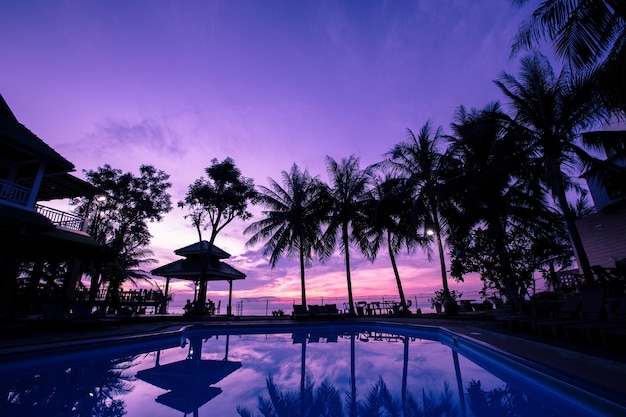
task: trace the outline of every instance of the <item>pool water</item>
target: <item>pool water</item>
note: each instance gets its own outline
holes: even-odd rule
[[[0,416],[185,416],[484,416],[609,416],[626,415],[626,409],[613,398],[606,398],[589,387],[582,388],[483,345],[437,328],[366,324],[325,324],[302,326],[251,327],[247,326],[191,327],[182,332],[148,338],[140,337],[119,342],[85,346],[71,350],[61,350],[38,356],[16,358],[0,363],[2,399]]]

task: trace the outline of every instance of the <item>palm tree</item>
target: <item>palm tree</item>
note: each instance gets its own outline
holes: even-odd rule
[[[390,177],[388,174],[385,178],[374,178],[374,187],[371,194],[370,213],[370,222],[368,226],[367,234],[370,240],[367,256],[373,263],[380,249],[386,246],[388,251],[398,289],[402,311],[406,312],[408,309],[396,261],[396,256],[405,246],[409,252],[416,245],[426,246],[429,241],[420,237],[414,223],[411,219],[411,212],[413,201],[410,194],[405,193],[402,179]]]
[[[323,183],[316,177],[311,177],[306,169],[303,173],[295,163],[289,172],[282,171],[284,188],[271,178],[269,187],[260,187],[259,202],[268,209],[263,211],[264,219],[254,222],[244,230],[244,234],[254,233],[246,243],[247,247],[267,239],[263,251],[263,255],[270,255],[270,265],[274,268],[281,256],[295,257],[299,259],[301,273],[301,286],[302,304],[306,306],[305,277],[305,268],[311,261],[314,253],[319,254],[320,258],[327,258],[333,250],[322,242],[322,224],[327,217],[328,193]]]
[[[350,243],[356,243],[363,253],[367,253],[368,243],[364,232],[364,228],[368,221],[366,209],[369,198],[369,185],[371,174],[371,167],[361,170],[359,166],[359,159],[354,156],[342,159],[340,164],[331,157],[327,156],[326,160],[328,173],[330,181],[330,215],[328,225],[324,238],[329,246],[335,247],[337,235],[340,236],[339,247],[345,258],[345,262],[350,314],[355,314],[352,287],[350,265]]]
[[[599,75],[596,80],[609,106],[619,109],[622,113],[626,111],[626,49],[626,3],[622,0],[549,0],[541,3],[529,19],[523,22],[513,44],[513,53],[533,48],[543,40],[547,40],[552,43],[557,56],[561,58],[576,72],[594,67],[600,67]],[[513,0],[513,4],[522,5],[529,0]]]
[[[456,173],[448,183],[455,191],[451,197],[455,204],[447,206],[450,211],[446,215],[455,238],[452,242],[460,256],[453,255],[453,275],[458,278],[460,272],[456,266],[463,264],[466,272],[487,272],[480,275],[485,281],[494,286],[510,300],[514,307],[520,307],[527,279],[514,264],[513,248],[518,244],[526,244],[545,231],[544,223],[539,222],[549,214],[543,188],[533,180],[530,157],[524,137],[518,134],[509,117],[503,113],[499,103],[493,103],[480,110],[473,109],[469,112],[462,106],[457,109],[454,122],[450,125],[454,135],[447,136],[449,152],[456,162]],[[468,240],[480,236],[484,236],[480,252],[472,255],[468,247]],[[513,234],[527,239],[512,239]]]
[[[533,53],[521,58],[521,81],[507,73],[502,73],[495,83],[509,100],[515,115],[514,121],[517,128],[521,129],[529,142],[528,147],[535,157],[535,161],[542,169],[539,180],[547,185],[563,216],[579,265],[588,283],[593,280],[591,268],[575,223],[575,218],[567,199],[567,191],[576,187],[571,179],[574,174],[573,169],[576,163],[583,162],[588,166],[598,161],[577,144],[580,131],[602,120],[607,120],[608,114],[599,104],[593,86],[592,77],[574,76],[564,70],[557,76],[546,57],[538,53]]]
[[[417,137],[409,128],[407,141],[398,144],[387,154],[388,158],[384,164],[390,167],[392,173],[405,178],[405,186],[407,191],[414,199],[414,205],[412,209],[412,220],[415,227],[424,227],[424,237],[434,235],[437,245],[439,257],[444,295],[449,297],[446,269],[442,236],[447,227],[446,220],[442,215],[441,207],[446,202],[445,185],[448,157],[438,151],[441,134],[440,128],[433,132],[430,121],[422,127]]]

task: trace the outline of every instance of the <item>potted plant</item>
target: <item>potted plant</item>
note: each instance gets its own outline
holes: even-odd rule
[[[448,297],[446,297],[443,289],[435,290],[435,295],[428,300],[437,313],[442,313],[442,307],[446,307],[445,308],[446,313],[451,314],[455,314],[458,310],[458,306],[456,300],[463,295],[454,290],[450,290],[448,293]]]

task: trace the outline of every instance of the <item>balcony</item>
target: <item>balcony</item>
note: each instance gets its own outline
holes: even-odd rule
[[[4,201],[18,205],[25,206],[27,205],[31,190],[30,188],[19,185],[15,183],[0,179],[0,200],[4,200]]]
[[[56,227],[77,231],[83,231],[87,221],[83,218],[70,213],[65,212],[37,204],[36,207],[37,212],[50,220]]]

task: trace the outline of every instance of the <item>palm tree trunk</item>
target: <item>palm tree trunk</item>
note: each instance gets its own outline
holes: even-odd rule
[[[456,377],[457,383],[457,387],[459,398],[459,403],[461,410],[461,416],[466,417],[467,415],[463,385],[461,371],[459,363],[458,354],[455,350],[452,351]]]
[[[403,367],[401,389],[401,400],[403,413],[404,417],[408,415],[407,410],[407,390],[408,372],[409,350],[409,338],[405,336],[403,339],[404,350],[403,351]]]
[[[301,369],[300,392],[300,415],[304,416],[305,414],[306,401],[305,398],[306,373],[306,340],[302,341],[301,356]]]
[[[300,253],[300,258],[301,280],[301,291],[302,305],[306,307],[306,303],[305,282],[305,268],[304,253],[304,249],[302,245],[302,240],[301,238]]]
[[[588,258],[581,238],[575,223],[575,216],[569,205],[562,182],[558,179],[560,175],[553,181],[552,188],[562,212],[566,225],[571,244],[572,244],[579,268],[581,269],[586,283],[588,285],[593,285],[594,281],[593,274],[590,263]]]
[[[356,376],[355,341],[356,335],[352,332],[350,342],[350,360],[351,365],[350,370],[351,388],[351,392],[349,404],[349,417],[357,417],[357,399]]]
[[[406,311],[407,309],[406,301],[401,282],[394,253],[392,248],[389,242],[391,242],[391,233],[387,230],[387,238],[389,255],[397,285],[401,302],[401,304],[403,311]]]
[[[438,214],[437,210],[433,208],[433,220],[438,249],[443,289],[444,293],[444,297],[448,298],[450,294],[447,279],[444,251],[441,236],[440,226]]]
[[[345,253],[346,273],[348,294],[350,309],[350,314],[354,316],[354,305],[351,280],[350,265],[349,242],[347,226],[345,223],[342,228],[342,234],[343,244],[345,249]]]

